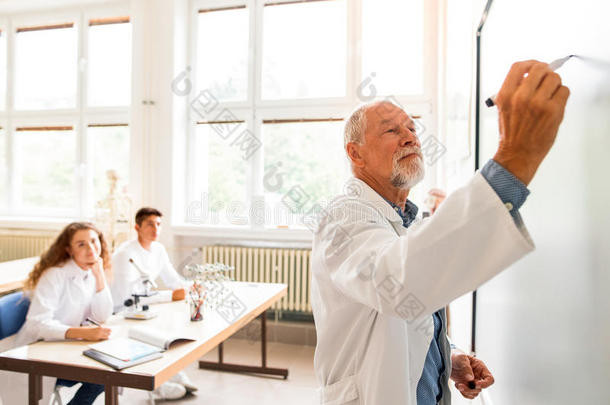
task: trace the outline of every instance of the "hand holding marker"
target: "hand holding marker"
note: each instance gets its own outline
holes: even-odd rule
[[[554,71],[561,67],[566,61],[573,57],[577,57],[579,56],[573,54],[553,61],[548,65],[550,70]],[[485,104],[489,107],[493,107],[495,104],[495,99],[497,95],[498,94],[496,94],[486,99]]]

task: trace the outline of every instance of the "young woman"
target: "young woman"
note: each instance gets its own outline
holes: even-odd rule
[[[91,223],[75,222],[65,227],[31,272],[25,286],[30,296],[31,302],[25,323],[18,333],[16,341],[19,346],[41,340],[55,340],[74,339],[95,341],[107,339],[111,333],[109,328],[94,326],[82,326],[88,318],[98,322],[103,322],[112,314],[113,304],[107,281],[111,276],[111,262],[106,243],[101,232]],[[69,404],[92,404],[95,399],[104,389],[103,385],[84,383]],[[78,382],[58,379],[58,385],[73,386]]]

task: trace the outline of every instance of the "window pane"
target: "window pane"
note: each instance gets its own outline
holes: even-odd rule
[[[74,130],[64,131],[48,131],[17,131],[16,136],[19,171],[21,175],[21,201],[25,209],[39,208],[48,209],[74,209],[76,201],[76,178],[75,174],[76,160],[76,139]]]
[[[0,127],[0,209],[4,209],[7,204],[7,193],[8,193],[6,181],[7,179],[7,165],[6,142],[6,132],[4,128]]]
[[[107,170],[113,170],[119,175],[119,187],[129,184],[129,171],[130,131],[128,126],[110,126],[106,127],[88,127],[88,145],[92,159],[93,171],[93,203],[105,198],[109,192],[109,184],[107,174]]]
[[[220,101],[246,100],[247,92],[249,24],[248,8],[228,10],[203,12],[198,14],[197,65],[197,81],[199,90],[208,90]]]
[[[108,106],[129,105],[131,92],[131,23],[116,23],[90,26],[88,48],[89,52],[88,65],[89,72],[88,81],[88,100],[90,106]]]
[[[20,110],[27,109],[45,109],[74,108],[76,104],[77,64],[77,32],[75,28],[48,29],[16,33],[15,64],[15,108]]]
[[[219,125],[233,125],[236,132],[243,132],[246,128],[244,122],[235,124],[203,124],[197,125],[195,141],[194,178],[194,196],[196,200],[189,203],[189,217],[186,222],[219,225],[246,225],[248,221],[246,190],[246,182],[249,162],[243,157],[243,151],[236,145],[231,145],[231,137],[226,140],[217,132],[224,133]]]
[[[408,94],[423,94],[423,23],[424,19],[423,6],[423,0],[363,0],[362,37],[362,79],[370,78],[378,93],[385,95]],[[366,95],[370,94],[368,90],[363,90]]]
[[[343,122],[333,122],[285,123],[263,125],[265,179],[264,183],[266,207],[273,212],[271,225],[301,225],[298,215],[306,212],[317,202],[324,205],[341,192],[349,173],[347,159],[343,147]],[[297,212],[297,216],[291,216],[289,212]],[[281,178],[281,182],[276,182],[276,178]],[[279,175],[273,175],[274,171]]]
[[[317,2],[267,6],[264,9],[264,29],[262,71],[262,99],[268,99],[334,97],[344,96],[346,91],[346,24],[347,16],[345,0],[333,0]]]
[[[0,110],[4,110],[6,107],[5,105],[6,101],[6,84],[7,78],[6,74],[7,64],[7,60],[6,35],[4,31],[0,31]]]

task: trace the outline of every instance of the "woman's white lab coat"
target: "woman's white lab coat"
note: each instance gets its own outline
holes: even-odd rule
[[[6,350],[34,342],[41,339],[46,340],[64,340],[66,331],[71,327],[78,327],[88,317],[104,323],[112,314],[112,300],[110,290],[108,286],[96,293],[96,282],[91,270],[83,271],[71,258],[64,265],[47,269],[40,278],[35,289],[30,297],[31,302],[25,323],[16,335],[3,339],[0,343],[1,350]],[[27,403],[27,374],[4,371],[0,371],[0,405],[19,404]],[[42,403],[48,403],[55,382],[55,378],[43,377],[43,395]]]
[[[320,384],[319,399],[321,404],[416,405],[416,391],[432,336],[433,327],[432,314],[463,294],[477,288],[535,248],[524,226],[517,227],[508,210],[481,174],[477,173],[464,187],[451,194],[431,218],[419,221],[405,230],[401,218],[384,199],[365,183],[357,179],[352,180],[349,196],[336,199],[323,214],[314,236],[312,257],[312,304],[317,332],[317,345],[314,362],[317,378]]]
[[[16,344],[19,346],[39,340],[64,340],[66,331],[71,327],[78,327],[89,317],[100,322],[105,322],[112,314],[113,305],[110,290],[106,284],[101,291],[96,292],[96,282],[91,270],[83,270],[70,258],[63,266],[49,268],[43,272],[32,295],[30,307],[27,314],[25,323],[17,334]]]

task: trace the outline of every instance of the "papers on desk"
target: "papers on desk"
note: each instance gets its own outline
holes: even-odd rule
[[[159,348],[162,350],[167,350],[174,344],[180,342],[194,341],[195,339],[184,337],[168,332],[166,333],[157,329],[141,326],[129,328],[128,336],[133,339],[150,344]]]
[[[121,369],[145,362],[156,359],[162,356],[161,352],[169,349],[172,344],[179,342],[193,341],[194,339],[187,338],[164,333],[155,329],[138,326],[130,328],[128,332],[128,337],[111,338],[111,339],[90,345],[88,350],[84,350],[83,354],[87,356],[110,366],[116,369]]]

